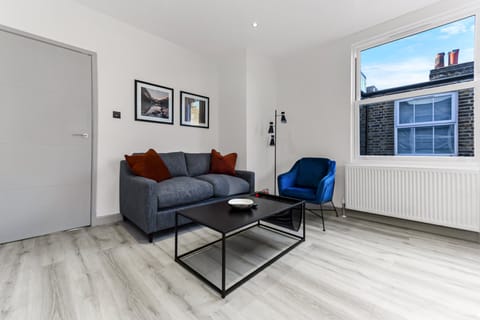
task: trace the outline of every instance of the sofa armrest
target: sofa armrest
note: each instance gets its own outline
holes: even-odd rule
[[[120,164],[120,213],[127,218],[141,229],[147,234],[153,232],[155,229],[153,217],[157,210],[157,200],[155,196],[154,190],[157,183],[153,180],[134,175],[130,170],[127,163],[123,160]]]
[[[249,188],[249,193],[251,193],[255,192],[255,173],[251,171],[243,170],[236,170],[236,176],[245,180],[249,183],[250,189]]]

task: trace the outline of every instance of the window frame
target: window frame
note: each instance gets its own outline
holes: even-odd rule
[[[451,157],[459,155],[458,154],[458,92],[454,91],[445,93],[419,96],[410,98],[395,100],[394,103],[394,144],[395,156],[426,156],[430,157],[447,156]],[[437,154],[433,153],[432,154],[418,153],[415,152],[411,153],[404,153],[400,154],[398,151],[398,129],[407,128],[416,128],[421,127],[423,128],[441,126],[444,125],[454,125],[454,153]],[[409,101],[422,99],[431,97],[432,99],[449,96],[452,102],[451,109],[451,116],[449,120],[440,120],[436,121],[434,120],[427,122],[416,122],[404,124],[400,124],[400,103]],[[433,103],[431,108],[434,108]]]
[[[421,20],[412,20],[411,24],[405,23],[382,34],[353,43],[351,47],[351,95],[350,140],[350,163],[364,162],[393,165],[407,164],[416,165],[420,163],[435,165],[438,163],[449,164],[462,162],[466,165],[478,166],[480,150],[480,117],[474,112],[474,147],[475,153],[473,157],[467,157],[436,155],[421,156],[417,155],[395,155],[391,156],[375,155],[360,155],[360,106],[376,103],[445,93],[467,89],[473,89],[478,95],[480,84],[479,78],[480,72],[480,54],[479,50],[480,38],[480,6],[456,10],[446,14],[441,14]],[[387,94],[382,96],[361,99],[360,81],[361,77],[361,51],[441,26],[471,16],[475,16],[474,63],[474,71],[473,80],[404,92]],[[479,99],[474,99],[474,110],[479,110]]]

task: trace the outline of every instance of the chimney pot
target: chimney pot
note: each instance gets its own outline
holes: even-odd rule
[[[435,58],[435,69],[438,69],[444,67],[444,57],[445,53],[443,52],[439,53],[438,52]]]
[[[459,50],[460,49],[455,49],[448,53],[448,64],[450,65],[454,65],[458,64]]]

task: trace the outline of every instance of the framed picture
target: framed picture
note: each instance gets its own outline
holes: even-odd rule
[[[204,128],[209,128],[209,98],[207,97],[187,92],[181,91],[180,94],[180,124],[183,126],[188,126]]]
[[[137,80],[135,80],[135,120],[169,124],[173,124],[173,106],[174,90],[171,88],[165,87],[150,83]]]

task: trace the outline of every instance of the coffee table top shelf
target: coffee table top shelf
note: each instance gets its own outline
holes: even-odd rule
[[[261,193],[257,193],[247,196],[241,196],[238,198],[248,198],[253,200],[258,206],[247,210],[240,210],[231,208],[226,201],[211,204],[194,208],[177,211],[177,213],[193,221],[206,226],[218,232],[225,234],[231,232],[248,225],[276,214],[281,213],[287,210],[301,205],[303,201]]]

